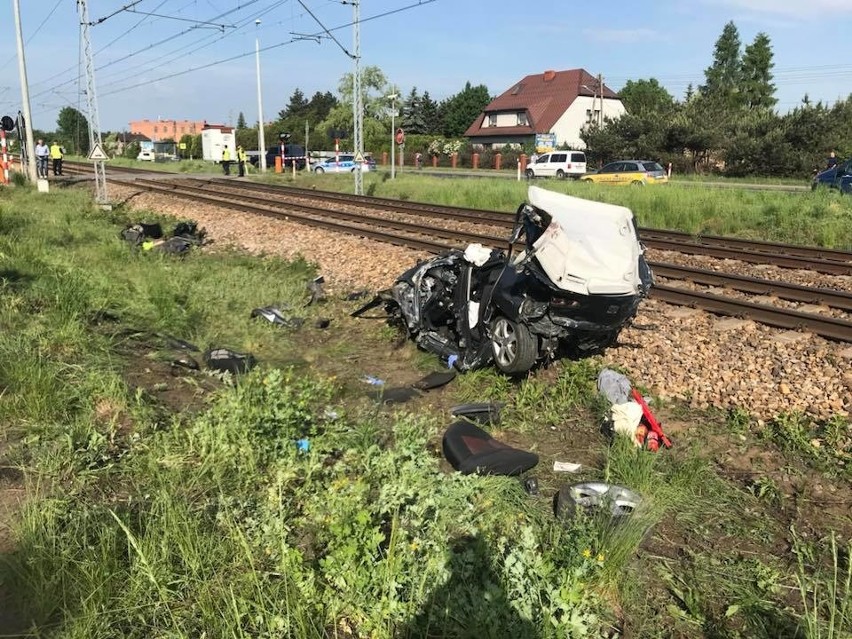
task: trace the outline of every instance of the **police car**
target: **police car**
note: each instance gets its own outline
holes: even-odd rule
[[[355,171],[359,164],[355,162],[355,156],[351,154],[341,154],[336,159],[333,157],[325,159],[313,165],[312,170],[317,174],[321,174],[327,172],[351,172]],[[375,169],[375,164],[370,162],[366,157],[364,162],[360,164],[362,172],[366,172]]]

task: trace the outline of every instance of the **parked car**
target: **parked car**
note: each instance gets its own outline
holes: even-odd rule
[[[606,164],[598,172],[590,173],[580,178],[583,181],[616,185],[638,185],[663,184],[669,182],[665,169],[657,162],[645,160],[621,160]]]
[[[149,149],[145,149],[140,151],[136,158],[137,161],[152,161],[152,162],[156,160],[156,155],[154,151]]]
[[[614,344],[621,330],[630,323],[654,281],[629,208],[595,202],[529,186],[528,204],[522,204],[516,212],[514,228],[506,252],[472,243],[465,251],[456,249],[421,262],[401,274],[391,288],[383,291],[352,315],[359,318],[372,309],[384,308],[390,324],[401,328],[419,347],[441,356],[462,372],[493,364],[504,373],[515,375],[524,373],[540,361],[566,355],[573,358],[595,354]],[[525,250],[517,251],[516,243],[525,242]]]
[[[839,163],[833,167],[818,172],[814,177],[812,181],[812,190],[822,187],[833,189],[837,189],[842,193],[848,194],[852,193],[852,158]]]
[[[337,158],[331,157],[312,165],[312,169],[315,173],[320,174],[327,172],[351,172],[357,169],[358,163],[356,163],[354,154],[340,154]],[[365,162],[361,164],[361,170],[364,172],[375,170],[375,160],[371,164],[369,156],[365,156]]]
[[[531,179],[539,177],[547,177],[554,176],[560,178],[572,177],[577,178],[586,173],[586,158],[585,153],[577,151],[557,151],[541,155],[526,168],[526,176]]]
[[[285,168],[291,168],[295,161],[297,170],[301,170],[305,168],[307,163],[305,151],[304,147],[294,144],[286,144],[283,149],[284,153],[281,165]],[[266,154],[266,163],[267,169],[274,169],[276,157],[281,156],[282,148],[277,145],[267,149]],[[255,167],[259,166],[259,157],[260,155],[258,151],[247,151],[248,160]]]

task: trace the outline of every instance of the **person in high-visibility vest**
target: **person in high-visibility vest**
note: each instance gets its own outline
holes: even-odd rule
[[[231,156],[227,146],[223,148],[222,155],[222,162],[223,172],[225,176],[229,176],[230,172]]]
[[[238,146],[237,149],[238,173],[238,177],[244,177],[245,173],[245,168],[247,157],[247,155],[242,146]]]
[[[62,176],[62,170],[63,148],[54,140],[50,148],[50,157],[52,160],[52,167],[53,175],[58,176]]]

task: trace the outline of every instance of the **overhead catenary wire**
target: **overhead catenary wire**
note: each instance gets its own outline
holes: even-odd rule
[[[101,96],[112,95],[144,86],[148,86],[153,83],[170,79],[230,62],[249,56],[255,55],[255,50],[245,52],[195,67],[190,68],[163,76],[109,91],[100,91]],[[360,19],[361,23],[378,19],[397,13],[435,2],[438,0],[420,0],[415,3]],[[301,38],[292,38],[288,40],[261,48],[261,52],[269,51],[298,42]],[[353,26],[355,24],[352,21],[327,29],[331,32]],[[321,36],[322,32],[313,35]]]

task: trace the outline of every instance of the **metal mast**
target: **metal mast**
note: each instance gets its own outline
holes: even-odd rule
[[[360,0],[351,0],[353,5],[354,41],[354,56],[355,68],[353,85],[354,85],[353,109],[354,121],[354,151],[357,159],[363,159],[363,112],[360,63]],[[363,195],[363,178],[361,169],[364,164],[359,164],[354,172],[355,180],[355,195]]]
[[[81,29],[80,33],[84,51],[86,74],[86,92],[89,126],[89,134],[90,152],[94,149],[96,144],[103,150],[97,108],[97,101],[95,85],[94,66],[89,28],[90,24],[87,4],[87,0],[77,0]],[[96,202],[103,204],[108,203],[105,173],[105,166],[103,160],[94,160],[96,192]]]
[[[25,123],[26,159],[26,165],[25,170],[30,180],[34,182],[37,178],[36,161],[34,149],[33,126],[31,115],[30,100],[24,49],[24,43],[21,24],[19,0],[13,0],[13,7],[16,26],[17,44],[19,69],[22,97],[22,105]],[[22,156],[22,163],[25,157]]]

